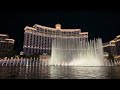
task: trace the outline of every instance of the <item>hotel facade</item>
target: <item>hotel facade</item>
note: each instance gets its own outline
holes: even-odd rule
[[[12,50],[13,52],[15,40],[14,39],[10,39],[8,35],[6,34],[0,34],[0,57],[4,57],[10,55],[12,55]]]
[[[56,38],[62,38],[60,39],[64,38],[62,39],[67,38],[85,38],[83,39],[88,40],[88,32],[81,32],[81,29],[62,29],[60,24],[56,24],[55,27],[55,28],[48,27],[36,24],[32,27],[26,26],[24,29],[24,36],[23,51],[25,55],[32,55],[37,54],[41,55],[45,53],[48,53],[46,54],[51,55],[52,45],[52,41]]]
[[[112,40],[108,42],[103,44],[104,52],[110,53],[111,54],[116,58],[120,58],[120,35],[117,35],[119,36],[115,36],[117,37]]]

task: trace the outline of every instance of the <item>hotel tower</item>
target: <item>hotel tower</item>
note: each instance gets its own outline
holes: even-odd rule
[[[56,24],[55,27],[55,28],[48,27],[36,24],[32,27],[27,26],[23,29],[25,30],[24,33],[24,40],[23,51],[25,55],[29,55],[38,54],[42,55],[42,54],[46,53],[50,55],[51,54],[52,46],[52,41],[56,38],[79,38],[83,39],[82,38],[86,40],[88,40],[88,32],[81,32],[81,29],[62,29],[60,24]]]

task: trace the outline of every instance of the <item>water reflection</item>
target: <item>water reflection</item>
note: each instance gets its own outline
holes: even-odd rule
[[[17,79],[17,77],[19,74],[19,68],[13,67],[0,67],[0,79],[13,79],[11,78],[16,79]]]
[[[34,66],[25,66],[21,67],[0,67],[0,79],[120,79],[120,67],[77,67],[61,66],[38,66],[40,67]]]
[[[111,72],[112,74],[111,75],[112,79],[120,79],[120,66],[119,68],[117,67],[111,67]]]
[[[108,67],[55,67],[57,68],[51,67],[51,71],[50,69],[51,73],[51,78],[57,78],[72,79],[103,79],[112,78],[108,75],[110,75],[110,68]]]

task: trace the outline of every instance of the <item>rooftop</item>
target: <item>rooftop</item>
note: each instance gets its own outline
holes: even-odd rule
[[[56,24],[55,27],[56,28],[53,28],[41,25],[36,24],[32,27],[34,28],[30,28],[32,29],[38,27],[51,30],[55,30],[68,31],[80,31],[82,29],[61,29],[61,25],[60,24]]]
[[[0,34],[0,36],[9,36],[6,34]]]

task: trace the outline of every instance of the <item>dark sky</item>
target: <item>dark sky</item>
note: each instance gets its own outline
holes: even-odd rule
[[[26,26],[33,26],[34,24],[38,24],[51,27],[54,27],[56,23],[60,23],[62,26],[62,28],[80,28],[84,33],[84,31],[89,32],[89,39],[93,39],[95,36],[95,38],[99,37],[103,39],[103,42],[105,42],[109,41],[114,38],[115,38],[115,36],[120,34],[120,12],[116,11],[56,11],[46,11],[42,12],[8,12],[0,13],[0,26],[1,24],[0,33],[10,34],[10,38],[12,38],[16,40],[15,45],[15,49],[19,51],[21,51],[23,46],[23,42],[24,28]]]

